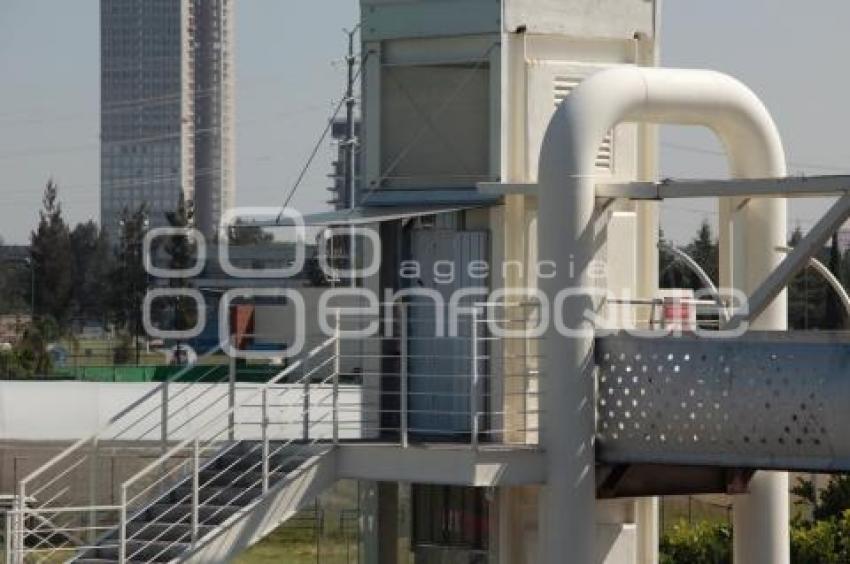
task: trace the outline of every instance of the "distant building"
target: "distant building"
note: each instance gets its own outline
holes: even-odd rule
[[[164,213],[175,208],[181,192],[195,203],[197,227],[209,237],[214,234],[223,211],[234,203],[233,48],[233,0],[101,0],[101,223],[113,236],[117,234],[122,210],[147,205],[152,227],[166,224]]]
[[[336,209],[348,209],[351,205],[351,196],[347,191],[345,185],[345,161],[346,139],[348,134],[345,120],[338,119],[333,122],[331,133],[337,149],[337,157],[332,163],[332,171],[329,176],[334,184],[327,189],[333,196],[326,202]],[[351,186],[356,187],[360,169],[360,161],[355,152],[354,161],[354,171],[355,177]],[[360,122],[356,121],[354,125],[354,138],[358,138],[360,131]]]
[[[32,319],[29,314],[8,314],[6,315],[0,315],[0,343],[16,343],[21,339],[26,329],[31,323]]]
[[[31,251],[29,245],[0,245],[0,263],[13,262],[25,262],[29,260]]]

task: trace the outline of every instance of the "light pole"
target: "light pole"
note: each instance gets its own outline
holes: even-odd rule
[[[30,271],[31,285],[30,305],[31,313],[31,322],[35,322],[35,265],[34,261],[31,256],[23,259],[23,261],[28,267]]]

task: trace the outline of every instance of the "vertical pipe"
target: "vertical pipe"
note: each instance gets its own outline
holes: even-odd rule
[[[269,486],[269,453],[270,449],[268,431],[269,424],[268,411],[268,388],[264,388],[262,392],[262,415],[261,429],[262,435],[262,489],[263,493],[267,493]]]
[[[479,311],[478,306],[472,307],[471,324],[471,364],[470,397],[470,419],[471,445],[473,449],[477,449],[479,440],[479,415],[478,411],[479,403],[479,372],[478,339]]]
[[[197,542],[198,536],[199,514],[199,496],[200,482],[199,478],[200,464],[199,442],[197,438],[193,439],[192,453],[192,488],[191,511],[191,538],[193,546]]]
[[[400,334],[400,375],[401,379],[400,386],[400,434],[401,444],[403,448],[409,447],[409,423],[408,388],[409,384],[408,363],[408,309],[406,301],[400,304],[400,326],[399,330]]]
[[[120,502],[120,513],[119,536],[119,564],[125,564],[126,560],[127,525],[127,486],[123,484],[121,485]]]
[[[335,330],[333,378],[332,405],[332,422],[333,444],[338,446],[339,440],[339,390],[340,368],[340,308],[335,309]]]

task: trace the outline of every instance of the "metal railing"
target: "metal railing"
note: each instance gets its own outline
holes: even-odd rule
[[[116,549],[118,561],[150,561],[192,545],[218,527],[229,508],[252,505],[279,483],[285,483],[308,460],[342,441],[375,441],[396,443],[405,448],[415,442],[453,442],[479,448],[482,443],[536,444],[540,386],[538,341],[528,333],[537,313],[535,306],[479,304],[451,309],[413,300],[381,306],[379,314],[351,310],[333,311],[333,335],[306,340],[319,343],[263,383],[241,384],[234,381],[235,361],[211,363],[211,371],[220,371],[190,383],[177,383],[180,372],[120,412],[95,436],[78,442],[20,481],[16,505],[7,522],[7,562],[71,559],[95,550]],[[124,468],[118,491],[104,491],[98,480],[100,451],[139,452],[134,464]],[[177,521],[168,510],[155,515],[149,509],[163,503],[188,511]]]

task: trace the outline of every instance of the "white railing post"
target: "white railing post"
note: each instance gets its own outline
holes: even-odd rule
[[[160,436],[162,453],[167,452],[168,448],[167,446],[168,442],[168,421],[169,385],[169,381],[164,381],[162,385],[162,393],[161,408],[160,412],[161,420],[160,424],[161,430]]]
[[[95,437],[92,441],[91,454],[90,453],[91,461],[89,469],[89,499],[90,507],[95,508],[98,504],[97,493],[99,489],[98,478],[99,452],[99,439]],[[90,509],[88,517],[89,527],[89,542],[94,543],[97,538],[97,515],[95,509]]]
[[[18,564],[23,562],[25,553],[25,547],[24,543],[25,539],[25,515],[26,501],[25,486],[23,482],[19,485],[19,493],[17,501],[16,499],[17,511],[15,521],[16,530],[14,535],[15,541],[14,552],[14,563]]]
[[[199,475],[200,469],[200,462],[199,441],[197,437],[193,440],[192,455],[192,489],[191,512],[191,538],[193,546],[197,541],[198,537],[199,511],[199,499],[200,479]]]
[[[120,497],[120,513],[119,536],[119,564],[125,564],[126,560],[127,530],[127,486],[122,483]]]
[[[479,310],[477,305],[472,308],[471,327],[471,364],[470,397],[470,405],[471,443],[472,447],[477,449],[479,438],[479,416],[478,412],[479,398],[479,377],[478,334]]]
[[[235,441],[236,416],[234,408],[236,404],[236,375],[237,369],[235,351],[237,350],[235,339],[232,337],[234,341],[231,348],[235,353],[229,357],[228,380],[228,406],[229,410],[228,421],[228,437],[229,441]]]
[[[399,329],[400,339],[400,434],[401,444],[403,448],[407,448],[409,444],[409,423],[408,388],[409,384],[408,365],[408,310],[407,303],[403,302],[400,305],[400,327]]]
[[[262,392],[262,411],[261,415],[262,419],[261,425],[262,441],[262,490],[264,494],[269,490],[269,463],[270,449],[268,429],[269,425],[268,408],[268,388],[264,388]]]
[[[5,558],[4,563],[13,564],[12,557],[12,547],[13,543],[12,530],[12,526],[11,522],[14,517],[14,504],[10,511],[4,513],[5,528],[4,543]]]
[[[305,358],[304,367],[305,377],[304,375],[302,406],[302,432],[304,441],[309,441],[310,421],[310,375],[309,366]]]
[[[340,342],[340,308],[335,309],[335,330],[333,378],[332,405],[332,421],[333,445],[339,444],[339,398],[340,360],[341,345]]]

